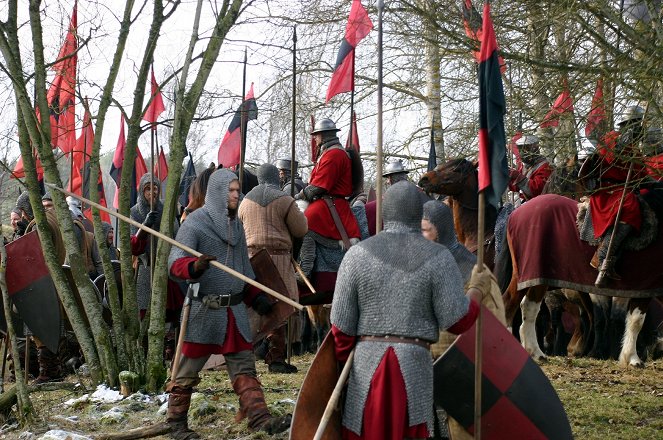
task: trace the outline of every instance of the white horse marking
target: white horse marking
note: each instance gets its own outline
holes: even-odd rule
[[[626,326],[622,348],[619,358],[619,364],[624,367],[630,366],[637,367],[644,367],[644,362],[638,357],[636,346],[638,335],[643,326],[646,314],[641,312],[639,308],[636,308],[632,311],[627,312],[626,319]]]
[[[543,360],[547,359],[545,355],[540,349],[536,335],[535,322],[541,306],[541,302],[536,302],[529,300],[526,295],[521,302],[522,322],[520,329],[520,334],[521,342],[526,351],[532,356],[535,361]]]

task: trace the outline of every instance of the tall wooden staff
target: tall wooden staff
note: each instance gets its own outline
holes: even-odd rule
[[[295,195],[295,168],[296,124],[296,52],[297,34],[295,25],[293,29],[293,35],[292,39],[293,43],[292,56],[292,105],[291,138],[291,152],[290,175],[290,192],[293,199]],[[287,330],[286,349],[287,361],[290,365],[292,352],[292,316],[289,316],[287,320]]]
[[[376,233],[380,232],[382,228],[382,184],[383,162],[383,24],[384,0],[379,0],[377,5],[378,11],[378,71],[377,86],[378,90],[377,95],[377,135],[376,158]]]
[[[241,192],[243,192],[243,181],[246,144],[246,133],[248,117],[247,110],[244,102],[246,94],[246,79],[247,57],[247,49],[245,46],[245,52],[244,57],[243,68],[242,101],[240,105],[240,146],[239,182]]]

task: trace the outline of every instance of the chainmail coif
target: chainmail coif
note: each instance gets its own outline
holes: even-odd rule
[[[147,184],[151,183],[161,189],[161,183],[150,173],[146,173],[140,178],[138,189],[137,202],[131,209],[131,218],[142,224],[150,210],[150,202],[144,197],[144,189]],[[156,199],[153,204],[153,210],[159,212],[159,214],[152,228],[158,231],[161,220],[161,214],[163,210],[163,205],[161,200]],[[132,225],[131,228],[131,234],[134,235],[138,232],[138,228]]]
[[[32,209],[29,198],[29,192],[25,191],[20,194],[16,202],[16,208],[21,209],[30,217],[30,219],[34,218],[33,210]]]
[[[257,173],[258,185],[251,190],[246,194],[245,198],[259,204],[260,206],[264,207],[279,198],[288,195],[288,194],[280,189],[279,171],[277,167],[271,164],[267,163],[261,165],[258,169]]]
[[[424,204],[423,211],[423,217],[434,225],[437,231],[438,236],[436,241],[441,244],[447,247],[456,261],[460,270],[464,283],[468,282],[471,275],[472,269],[476,263],[476,256],[458,242],[454,227],[453,215],[450,208],[444,203],[437,201],[429,201]]]
[[[412,183],[408,181],[400,181],[390,186],[385,193],[383,205],[384,230],[395,229],[404,229],[414,231],[420,231],[423,208],[418,188]]]

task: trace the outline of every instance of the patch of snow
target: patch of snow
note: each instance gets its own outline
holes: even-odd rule
[[[160,407],[158,411],[157,410],[157,414],[162,415],[166,414],[168,406],[168,402],[164,402]]]
[[[49,430],[42,436],[37,439],[40,440],[91,440],[91,437],[85,436],[71,432],[62,430]]]
[[[111,403],[119,401],[124,398],[119,391],[108,388],[106,385],[100,384],[97,388],[95,392],[89,398],[94,402],[98,402]]]
[[[89,401],[89,394],[84,394],[84,395],[78,398],[76,398],[70,399],[64,402],[65,407],[66,406],[74,406],[80,403],[85,403]]]
[[[131,400],[144,403],[151,403],[151,399],[150,396],[139,392],[137,392],[127,397],[128,400]]]
[[[168,395],[167,393],[163,393],[155,396],[155,401],[161,404],[165,403],[168,399]]]

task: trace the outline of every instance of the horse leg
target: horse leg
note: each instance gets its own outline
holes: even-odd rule
[[[611,305],[612,303],[611,298],[603,295],[589,294],[591,301],[593,316],[593,327],[594,343],[588,355],[593,358],[600,359],[608,359],[610,354],[609,339],[609,320]]]
[[[526,291],[521,292],[517,290],[517,278],[515,272],[511,279],[511,281],[507,289],[503,295],[503,300],[505,308],[505,314],[506,320],[508,327],[507,327],[510,332],[512,331],[513,323],[514,318],[518,309],[518,306],[523,298]]]
[[[542,286],[536,286],[529,288],[521,303],[522,319],[522,324],[520,328],[520,332],[521,342],[526,351],[532,356],[535,361],[541,361],[546,360],[546,356],[541,350],[538,343],[535,324],[538,313],[540,309],[542,300],[548,286]]]
[[[628,366],[639,367],[644,367],[644,363],[638,356],[636,347],[638,335],[640,332],[644,323],[647,308],[651,300],[649,297],[644,299],[630,299],[629,304],[628,311],[626,315],[626,329],[623,340],[621,353],[619,359],[619,364],[624,367]]]
[[[609,333],[609,339],[610,357],[616,360],[619,359],[621,348],[621,343],[626,330],[625,326],[626,316],[628,309],[629,301],[627,298],[613,297],[612,300],[610,312]]]

